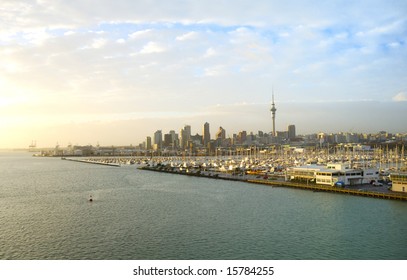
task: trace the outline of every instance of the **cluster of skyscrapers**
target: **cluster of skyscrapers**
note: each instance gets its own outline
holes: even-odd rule
[[[220,126],[213,140],[211,137],[210,132],[210,125],[207,121],[203,126],[202,130],[202,134],[198,134],[192,135],[190,125],[185,125],[177,134],[174,130],[170,130],[167,134],[163,134],[161,130],[157,130],[154,134],[152,139],[150,136],[148,136],[145,143],[145,150],[161,150],[165,149],[170,150],[187,150],[199,148],[210,149],[213,147],[224,147],[229,145],[231,141],[227,141],[226,136],[226,131]]]
[[[226,131],[223,127],[219,127],[214,137],[211,137],[210,130],[210,124],[207,122],[203,124],[202,133],[191,134],[191,125],[185,125],[177,134],[175,130],[171,130],[167,133],[163,134],[162,130],[157,130],[152,137],[148,136],[140,148],[147,150],[158,151],[186,151],[195,154],[213,154],[216,149],[221,148],[228,148],[252,145],[261,146],[296,140],[295,126],[291,124],[288,128],[288,131],[280,132],[276,132],[276,136],[273,136],[272,133],[265,133],[262,131],[258,131],[255,135],[253,132],[241,131],[230,136],[226,136]]]
[[[215,137],[211,137],[210,130],[210,124],[207,122],[204,123],[202,129],[202,134],[198,134],[192,135],[190,125],[185,125],[177,134],[174,130],[170,130],[167,134],[163,134],[162,130],[157,130],[152,137],[148,136],[145,142],[140,146],[146,150],[163,151],[161,150],[184,151],[195,151],[199,150],[204,153],[208,154],[215,149],[221,147],[226,147],[248,145],[265,145],[273,143],[279,143],[287,140],[292,141],[296,139],[295,125],[289,125],[287,131],[276,131],[275,123],[276,109],[274,101],[274,95],[273,93],[271,108],[270,110],[272,114],[272,132],[265,133],[259,130],[257,134],[249,133],[249,134],[245,131],[241,131],[236,134],[234,134],[230,137],[226,137],[226,132],[223,127],[219,127],[218,131],[216,132]]]
[[[138,146],[141,150],[152,151],[167,151],[188,152],[192,154],[203,154],[210,155],[220,148],[226,148],[231,149],[248,146],[255,146],[262,147],[270,145],[289,144],[300,146],[316,145],[320,146],[333,144],[350,143],[379,143],[387,141],[407,140],[406,135],[391,135],[385,132],[380,132],[376,134],[338,133],[331,134],[321,133],[316,133],[308,135],[297,136],[296,131],[296,127],[292,124],[288,126],[286,131],[276,131],[276,106],[274,100],[274,93],[273,91],[270,109],[272,120],[272,130],[268,133],[259,130],[255,135],[253,132],[241,131],[235,134],[226,136],[226,130],[220,126],[214,137],[211,137],[210,130],[210,123],[204,122],[202,129],[202,134],[198,134],[192,135],[190,125],[185,125],[177,134],[174,130],[170,130],[168,134],[163,134],[161,130],[157,130],[154,134],[153,138],[147,137],[146,141]]]

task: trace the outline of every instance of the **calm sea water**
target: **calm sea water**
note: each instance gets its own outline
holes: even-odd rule
[[[58,158],[34,158],[28,153],[8,153],[2,152],[0,158],[0,259],[407,259],[407,203],[403,202],[272,187],[235,182],[158,173],[138,170],[133,165],[119,168],[63,161]],[[91,203],[86,201],[91,193],[95,200]]]

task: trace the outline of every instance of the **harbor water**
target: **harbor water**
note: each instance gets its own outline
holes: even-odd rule
[[[60,158],[36,158],[25,152],[1,152],[0,157],[0,259],[103,259],[107,260],[134,259],[282,259],[286,260],[301,259],[379,259],[407,259],[407,202],[377,199],[329,193],[307,191],[204,178],[193,177],[138,170],[134,165],[125,165],[120,168],[60,160]],[[91,194],[94,202],[87,201]]]

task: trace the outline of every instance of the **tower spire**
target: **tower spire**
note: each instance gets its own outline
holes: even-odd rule
[[[273,137],[276,137],[275,124],[275,114],[277,109],[275,108],[274,97],[274,87],[272,87],[272,101],[271,108],[270,110],[272,114],[273,128]]]

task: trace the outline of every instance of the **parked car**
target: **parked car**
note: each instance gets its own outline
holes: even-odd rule
[[[383,184],[379,182],[373,182],[372,185],[375,186],[383,186]]]
[[[335,186],[338,187],[344,187],[345,185],[345,183],[341,181],[339,181],[335,183]]]

